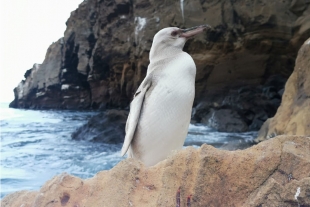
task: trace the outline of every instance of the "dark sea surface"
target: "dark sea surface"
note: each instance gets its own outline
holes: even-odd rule
[[[1,188],[1,198],[10,193],[21,190],[38,190],[48,180],[60,173],[65,172],[85,179],[93,176],[98,172],[102,170],[109,170],[124,158],[120,158],[120,153],[121,145],[106,144],[72,140],[70,135],[77,128],[87,122],[89,118],[98,112],[45,110],[44,111],[34,110],[14,109],[8,108],[8,103],[0,103],[0,120],[1,152],[0,156],[1,166],[0,170]],[[188,136],[184,146],[200,146],[204,143],[210,144],[218,148],[233,150],[234,149],[242,149],[251,145],[253,140],[256,136],[258,132],[236,133],[223,133],[217,132],[203,125],[190,125]]]

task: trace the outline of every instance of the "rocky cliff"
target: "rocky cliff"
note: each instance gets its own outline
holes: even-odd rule
[[[259,137],[258,135],[257,141],[262,141],[262,140],[271,138],[275,136],[284,134],[289,135],[306,135],[310,137],[310,37],[303,45],[299,51],[297,56],[295,69],[286,84],[281,104],[277,111],[276,115],[272,118],[268,119],[264,124],[259,132]]]
[[[258,129],[267,118],[273,116],[280,103],[284,83],[293,70],[295,58],[299,47],[310,34],[310,2],[299,0],[274,1],[264,0],[259,1],[251,0],[230,1],[220,0],[213,1],[197,0],[172,1],[138,0],[131,1],[127,0],[106,1],[98,0],[85,0],[71,15],[67,22],[67,27],[63,38],[51,45],[47,52],[44,62],[40,65],[36,65],[25,73],[25,79],[14,89],[15,99],[10,106],[24,108],[57,108],[68,109],[107,108],[127,108],[133,93],[145,76],[148,64],[148,55],[154,34],[163,27],[174,26],[183,28],[207,23],[213,27],[212,31],[188,42],[184,50],[191,54],[197,66],[196,91],[195,107],[193,115],[193,120],[205,123],[221,131],[245,131],[249,129]],[[226,117],[226,123],[222,125],[222,117]]]
[[[179,201],[181,207],[186,206],[188,196],[192,195],[190,203],[192,207],[217,207],[236,206],[240,207],[277,206],[289,207],[298,206],[310,206],[310,138],[294,136],[279,136],[279,137],[266,141],[248,149],[240,151],[230,151],[220,150],[204,144],[199,150],[190,147],[175,154],[151,168],[147,168],[140,163],[132,159],[124,160],[111,170],[99,172],[92,178],[85,180],[66,174],[59,175],[44,184],[39,192],[20,191],[6,196],[1,201],[1,207],[13,207],[72,206],[113,207],[117,206],[158,207],[175,207]],[[180,186],[180,200],[177,193]]]

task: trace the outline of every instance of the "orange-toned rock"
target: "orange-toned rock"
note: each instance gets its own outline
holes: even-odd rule
[[[268,119],[264,124],[261,129],[258,136],[257,141],[261,141],[275,136],[284,134],[287,135],[303,135],[310,136],[310,37],[303,45],[299,51],[296,61],[295,69],[286,84],[281,104],[276,114],[273,118]]]
[[[93,178],[84,180],[64,173],[51,179],[37,192],[20,191],[2,198],[1,207],[22,207],[60,206],[81,207],[86,206],[97,207],[121,207],[125,206],[148,207],[156,206],[171,207],[176,206],[176,192],[180,186],[181,207],[185,207],[187,196],[192,195],[191,206],[211,207],[234,206],[310,206],[310,138],[298,136],[279,136],[245,150],[231,151],[220,150],[204,144],[199,150],[191,147],[173,154],[169,158],[150,168],[146,168],[140,163],[132,159],[124,160],[111,170],[99,172]]]

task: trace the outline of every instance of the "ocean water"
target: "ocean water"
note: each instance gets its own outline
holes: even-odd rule
[[[1,198],[10,193],[21,190],[38,190],[48,180],[54,176],[63,172],[66,172],[85,179],[91,177],[101,170],[106,170],[110,169],[123,159],[120,155],[121,144],[115,145],[72,140],[71,133],[77,128],[88,121],[86,120],[98,112],[88,112],[48,110],[43,111],[35,110],[14,109],[8,108],[8,103],[0,103],[0,122],[1,150],[0,157],[1,165],[0,170],[1,190]],[[256,137],[257,132],[237,133],[219,133],[205,126],[199,125],[190,125],[189,132],[185,145],[198,147],[205,143],[211,144],[215,147],[225,149],[241,149],[250,146],[254,137]]]

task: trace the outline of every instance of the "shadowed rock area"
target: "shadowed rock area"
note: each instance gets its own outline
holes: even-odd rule
[[[43,185],[39,192],[22,191],[11,194],[3,198],[1,202],[1,207],[8,207],[75,206],[109,207],[122,206],[176,206],[176,193],[180,186],[181,206],[185,207],[187,196],[192,195],[191,206],[211,207],[228,206],[243,206],[248,207],[255,206],[281,206],[285,207],[298,206],[310,206],[310,138],[299,136],[279,136],[245,150],[230,151],[220,150],[204,144],[199,150],[190,147],[173,154],[167,159],[150,168],[146,168],[140,163],[132,159],[128,159],[121,162],[111,170],[99,172],[92,178],[84,180],[64,173],[55,177]]]
[[[92,117],[88,122],[81,127],[76,130],[71,136],[73,139],[100,142],[112,144],[123,143],[125,135],[125,127],[128,115],[128,111],[122,110],[115,110],[111,109],[113,110],[108,110]]]
[[[272,118],[268,119],[264,124],[260,130],[258,136],[257,141],[262,141],[262,140],[271,138],[275,136],[284,134],[289,135],[305,135],[310,136],[310,37],[303,45],[299,51],[297,56],[295,69],[286,84],[281,104],[277,111],[276,115]]]
[[[310,35],[310,5],[308,1],[295,0],[279,1],[262,0],[258,2],[253,0],[229,1],[222,0],[212,1],[194,0],[174,1],[170,0],[164,1],[147,0],[131,1],[127,0],[107,1],[87,0],[80,4],[78,9],[72,12],[67,22],[67,27],[63,38],[51,45],[48,50],[44,62],[40,65],[36,65],[25,73],[25,79],[14,89],[15,99],[9,106],[19,108],[87,109],[92,108],[124,108],[128,107],[134,92],[145,76],[148,64],[148,55],[154,34],[164,27],[173,26],[185,28],[208,23],[215,29],[190,41],[185,45],[185,51],[192,55],[197,66],[196,93],[193,117],[194,121],[206,123],[216,129],[224,131],[237,131],[258,130],[266,119],[273,116],[280,103],[285,81],[292,72],[298,48]],[[218,120],[222,120],[225,115],[226,127],[219,128]]]

